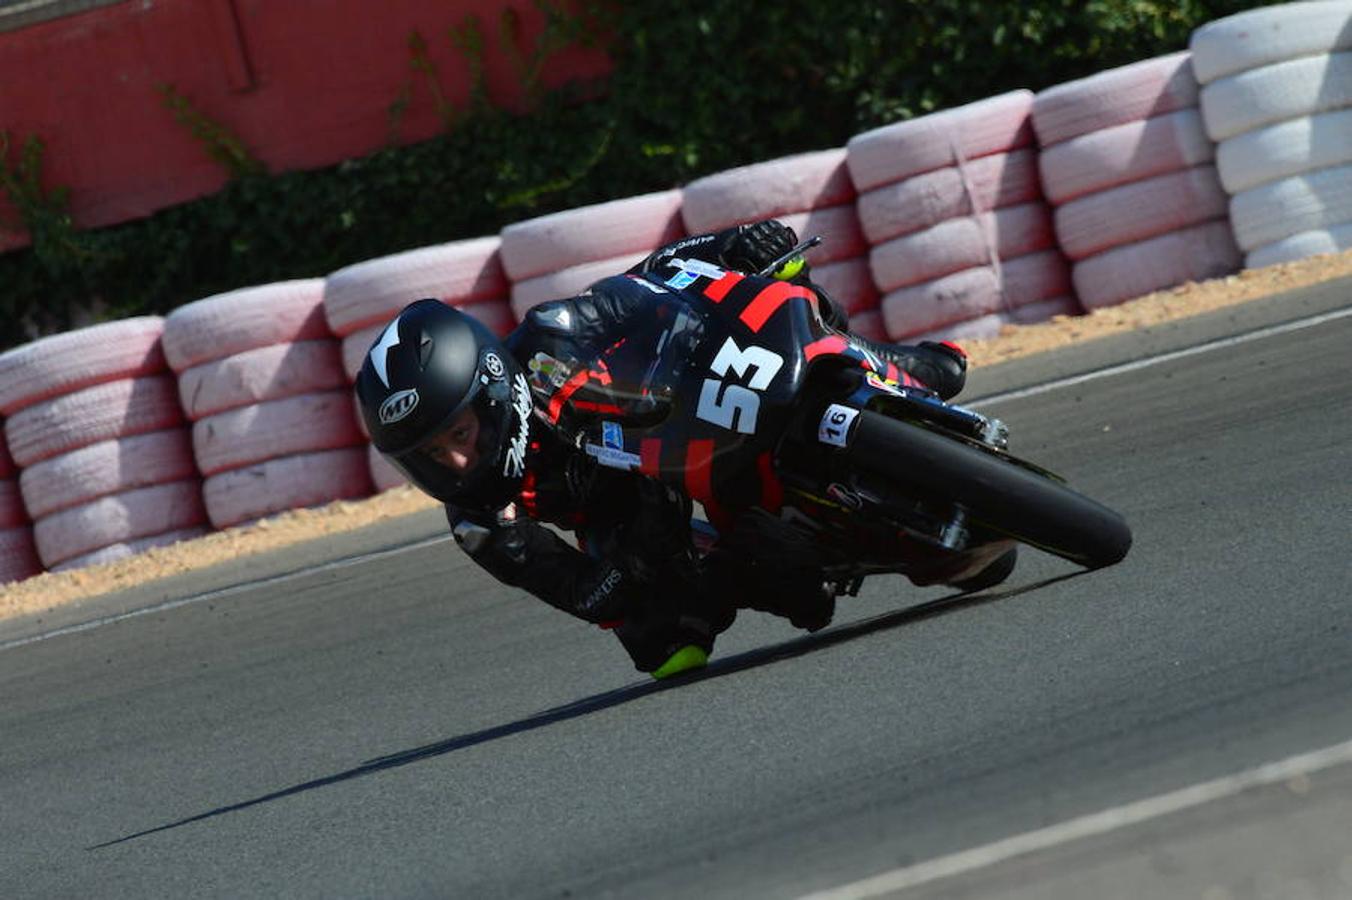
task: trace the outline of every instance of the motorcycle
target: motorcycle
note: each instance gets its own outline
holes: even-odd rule
[[[696,521],[696,549],[731,540],[766,565],[818,566],[839,594],[855,594],[866,576],[896,572],[921,585],[946,584],[973,591],[1001,582],[1013,570],[1017,543],[1030,545],[1089,568],[1107,567],[1125,558],[1133,537],[1121,515],[1068,487],[1061,477],[1008,453],[1008,429],[1001,421],[947,402],[851,338],[824,325],[814,292],[766,275],[821,239],[805,241],[758,274],[747,275],[679,257],[658,272],[629,276],[654,296],[623,337],[583,367],[557,376],[546,401],[548,418],[600,465],[641,473],[682,491],[702,507],[707,521]]]

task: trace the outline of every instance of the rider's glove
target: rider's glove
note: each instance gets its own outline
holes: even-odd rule
[[[799,241],[793,229],[774,219],[770,219],[752,224],[737,226],[719,234],[719,239],[722,245],[719,255],[720,261],[727,268],[746,273],[757,273],[776,259],[791,251]],[[803,264],[800,257],[783,265],[780,271],[773,273],[775,277],[787,279],[795,276],[802,270]]]

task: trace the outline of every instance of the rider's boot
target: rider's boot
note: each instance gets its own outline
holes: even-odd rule
[[[923,341],[916,345],[892,344],[872,341],[851,333],[851,338],[854,342],[862,344],[882,358],[895,364],[903,371],[912,376],[937,393],[941,399],[947,400],[957,395],[965,387],[967,360],[965,351],[956,343]]]

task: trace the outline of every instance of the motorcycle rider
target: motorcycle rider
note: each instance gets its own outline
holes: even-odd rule
[[[472,318],[435,300],[420,300],[403,309],[372,346],[355,383],[362,414],[376,448],[422,490],[444,503],[454,539],[475,561],[502,582],[523,589],[566,613],[613,630],[639,670],[661,678],[706,664],[716,636],[731,625],[738,607],[773,612],[810,631],[825,627],[833,616],[835,595],[818,571],[760,566],[735,550],[735,535],[728,535],[701,559],[692,548],[690,500],[653,478],[598,465],[551,427],[551,401],[562,392],[569,363],[587,362],[625,336],[625,322],[652,299],[652,285],[635,276],[667,268],[677,256],[744,273],[756,273],[795,248],[796,234],[774,219],[680,240],[655,251],[626,274],[603,279],[578,296],[537,305],[503,342]],[[965,381],[966,358],[954,344],[884,345],[860,341],[947,399],[960,391]],[[810,269],[799,255],[773,274],[816,291],[825,324],[847,331],[846,313],[810,280]],[[577,533],[576,549],[542,522]]]

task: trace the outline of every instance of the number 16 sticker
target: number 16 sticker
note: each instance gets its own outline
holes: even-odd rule
[[[820,442],[841,447],[846,446],[850,426],[860,412],[856,409],[838,404],[832,404],[826,411],[819,424],[818,437]]]

